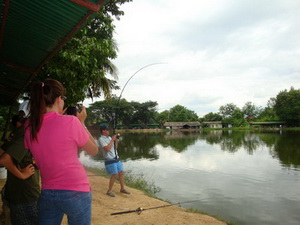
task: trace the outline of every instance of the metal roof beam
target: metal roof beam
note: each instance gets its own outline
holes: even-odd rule
[[[15,90],[12,89],[7,87],[8,86],[5,86],[1,84],[0,85],[0,89],[3,89],[11,93],[15,93]]]
[[[5,60],[1,58],[0,57],[0,62],[11,67],[16,68],[19,70],[23,71],[24,72],[32,74],[36,74],[36,72],[28,69],[28,68],[21,66],[11,62]]]
[[[86,0],[69,0],[71,1],[82,6],[91,10],[95,12],[99,11],[99,10],[101,6],[104,1],[105,0],[103,0],[96,4],[90,2]]]
[[[35,71],[35,73],[38,73],[41,67],[51,58],[52,58],[61,47],[61,46],[65,44],[79,28],[83,25],[94,12],[95,11],[90,11],[73,29],[61,42],[51,53],[51,54],[42,61]],[[98,0],[100,1],[96,4],[99,5],[99,10],[101,5],[102,5],[105,0]],[[82,2],[85,0],[71,0],[69,1],[76,2]],[[92,2],[91,4],[93,4]]]

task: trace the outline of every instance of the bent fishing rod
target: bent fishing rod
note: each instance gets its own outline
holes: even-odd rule
[[[138,73],[142,70],[148,67],[160,64],[168,64],[164,62],[156,62],[158,63],[153,63],[146,65],[142,67],[138,70],[132,75],[131,76],[126,82],[124,86],[121,91],[120,95],[119,95],[117,103],[115,108],[113,124],[113,133],[115,133],[116,128],[117,124],[117,120],[118,112],[117,112],[121,98],[124,90],[131,79]]]
[[[182,204],[198,201],[200,200],[195,200],[191,201],[179,202],[177,203],[171,204],[159,206],[147,208],[143,208],[139,207],[137,209],[133,210],[123,211],[112,213],[109,215],[118,215],[131,213],[136,212],[141,215],[142,211],[161,208],[177,205],[181,206],[180,205]]]

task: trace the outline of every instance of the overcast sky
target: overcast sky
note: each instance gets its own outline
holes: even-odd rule
[[[300,0],[190,0],[185,2],[181,0],[134,0],[121,7],[125,14],[120,21],[115,21],[116,29],[115,38],[119,47],[118,58],[114,62],[119,71],[119,84],[122,89],[130,77],[135,73],[134,77],[129,81],[122,95],[125,100],[143,102],[150,100],[158,102],[158,111],[168,110],[177,104],[182,105],[189,109],[195,111],[200,118],[210,112],[218,113],[219,107],[228,103],[233,103],[242,108],[247,101],[252,101],[255,105],[265,107],[269,99],[276,96],[279,92],[292,86],[299,90],[300,86]],[[140,68],[155,63],[165,63],[149,66],[137,72]],[[122,90],[113,92],[118,96]]]

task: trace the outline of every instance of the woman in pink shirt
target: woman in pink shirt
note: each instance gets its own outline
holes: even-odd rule
[[[77,112],[77,117],[65,115],[62,115],[65,97],[65,89],[59,81],[51,79],[42,82],[36,82],[32,85],[30,97],[30,117],[25,127],[25,138],[24,136],[25,147],[30,150],[40,171],[42,184],[42,191],[38,202],[39,218],[39,224],[46,225],[51,225],[60,224],[65,213],[68,218],[68,223],[72,225],[87,225],[91,224],[91,203],[92,199],[89,182],[84,168],[78,159],[77,151],[78,147],[83,148],[89,155],[95,155],[99,152],[94,139],[86,128],[84,122],[87,116],[84,106],[81,112]]]

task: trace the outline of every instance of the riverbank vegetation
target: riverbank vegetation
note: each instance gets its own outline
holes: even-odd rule
[[[257,106],[250,101],[246,102],[241,108],[233,103],[230,103],[220,106],[218,112],[211,112],[200,118],[194,111],[190,110],[183,106],[177,105],[167,110],[160,112],[157,111],[158,102],[149,101],[141,103],[133,101],[129,102],[125,99],[119,99],[115,96],[107,100],[95,102],[88,108],[90,117],[89,115],[87,122],[91,124],[97,124],[103,122],[117,128],[138,129],[158,127],[164,128],[164,122],[184,122],[199,121],[202,128],[206,127],[205,122],[219,121],[223,124],[230,125],[230,128],[250,128],[250,124],[253,122],[276,122],[280,121],[284,123],[286,127],[293,127],[300,126],[300,90],[296,90],[292,86],[289,91],[285,90],[278,93],[276,97],[271,97],[268,102],[266,107]]]
[[[124,176],[125,181],[126,185],[132,188],[134,188],[144,192],[144,194],[145,194],[150,197],[155,197],[155,194],[159,192],[160,190],[160,188],[154,184],[154,182],[147,180],[143,174],[134,174],[130,171],[125,171]],[[111,177],[106,173],[105,169],[97,169],[90,167],[85,167],[87,170],[95,174],[96,175],[102,176],[107,178]]]
[[[141,103],[133,101],[129,102],[125,99],[120,99],[114,96],[106,100],[96,102],[92,104],[87,108],[88,116],[86,123],[91,127],[98,128],[99,125],[104,123],[116,129],[135,130],[139,131],[143,129],[165,129],[164,122],[187,122],[196,121],[200,122],[200,128],[204,128],[209,129],[207,122],[212,122],[216,121],[226,125],[215,129],[251,129],[260,128],[260,126],[250,126],[254,122],[281,122],[285,126],[277,125],[277,128],[292,129],[297,129],[300,125],[300,91],[291,87],[289,91],[286,90],[279,92],[277,96],[269,99],[266,107],[257,106],[251,102],[247,102],[240,108],[232,102],[219,107],[219,112],[211,112],[200,118],[194,111],[190,110],[183,106],[177,105],[168,110],[157,112],[158,103],[153,101],[149,101]],[[2,107],[0,111],[0,130],[4,129],[5,120],[8,113],[8,108]],[[17,106],[16,105],[15,110],[16,112]]]

